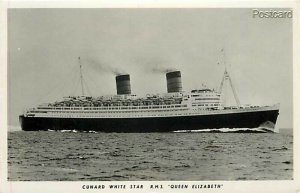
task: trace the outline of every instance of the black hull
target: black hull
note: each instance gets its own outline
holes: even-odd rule
[[[168,132],[182,130],[216,129],[223,128],[257,128],[267,122],[275,125],[278,115],[278,110],[269,110],[265,111],[249,112],[238,113],[234,113],[211,115],[185,116],[175,117],[162,117],[140,118],[50,118],[28,117],[20,116],[21,129],[26,131],[47,130],[68,130],[89,131],[91,130],[105,132]]]

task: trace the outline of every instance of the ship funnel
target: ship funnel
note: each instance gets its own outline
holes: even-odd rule
[[[127,94],[131,94],[130,76],[129,74],[128,74],[123,74],[125,75],[120,75],[116,76],[116,80],[117,92],[118,95]]]
[[[166,73],[167,85],[167,89],[168,93],[177,92],[181,92],[182,90],[182,89],[181,72],[179,71],[174,71]]]

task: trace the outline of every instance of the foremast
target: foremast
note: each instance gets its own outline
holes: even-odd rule
[[[223,54],[223,61],[224,61],[223,63],[225,67],[225,69],[223,77],[220,85],[219,92],[219,93],[223,93],[222,92],[224,85],[225,81],[228,81],[234,96],[235,101],[238,108],[242,107],[241,106],[240,101],[239,99],[235,88],[233,82],[227,69],[227,67],[225,55],[225,51],[223,48],[221,51]]]

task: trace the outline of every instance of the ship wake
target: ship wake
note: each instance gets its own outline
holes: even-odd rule
[[[177,133],[276,133],[274,129],[273,128],[263,127],[260,127],[256,128],[226,128],[212,129],[208,129],[190,130],[179,130],[173,132]]]
[[[257,128],[227,128],[209,129],[190,130],[178,130],[172,132],[174,133],[277,133],[277,131],[272,128],[264,127],[259,127]],[[47,131],[51,131],[65,133],[78,133],[76,132],[83,133],[98,133],[97,131],[89,130],[90,131],[73,130],[50,130],[50,129]]]
[[[78,133],[76,132],[85,133],[99,133],[97,131],[91,130],[87,131],[75,130],[77,129],[69,130],[54,130],[48,129],[47,131],[55,132],[68,133]]]

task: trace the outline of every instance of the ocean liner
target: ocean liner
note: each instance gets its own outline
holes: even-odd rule
[[[273,132],[279,112],[279,104],[268,106],[242,106],[239,101],[231,79],[228,72],[225,67],[224,75],[219,90],[204,88],[191,90],[189,93],[182,90],[181,71],[172,71],[166,73],[167,87],[167,93],[163,94],[151,94],[141,97],[131,93],[130,76],[129,74],[116,75],[116,79],[117,95],[95,97],[87,96],[82,93],[83,96],[74,96],[64,97],[62,101],[40,105],[34,108],[27,109],[19,118],[22,129],[26,131],[47,130],[65,130],[88,131],[113,132],[189,132],[205,130],[216,131],[226,127],[230,131],[238,128],[245,132],[251,131],[252,128],[258,129],[263,132]],[[222,96],[223,86],[226,80],[230,83],[237,106],[226,107],[223,103]],[[82,79],[81,63],[80,68],[81,85],[83,88]]]

